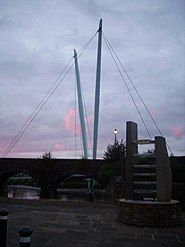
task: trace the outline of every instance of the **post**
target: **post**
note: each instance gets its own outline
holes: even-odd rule
[[[31,235],[33,232],[33,230],[27,226],[22,227],[21,230],[20,228],[18,232],[20,236],[19,245],[21,247],[30,247],[31,245]]]
[[[81,90],[80,75],[79,71],[78,60],[76,50],[74,50],[75,69],[76,75],[77,86],[78,100],[79,112],[81,128],[82,133],[82,137],[84,153],[84,158],[86,159],[88,158],[87,147],[87,140],[86,129],[84,115],[84,111],[82,97]]]
[[[96,159],[97,152],[97,148],[98,130],[99,114],[99,110],[100,92],[100,85],[101,67],[101,56],[102,38],[102,18],[99,23],[98,38],[98,46],[97,61],[96,76],[96,80],[95,97],[94,114],[94,125],[93,142],[93,159]]]
[[[93,190],[94,186],[94,179],[93,178],[89,178],[88,181],[88,201],[94,201],[94,194]]]
[[[125,199],[134,199],[134,195],[133,191],[134,189],[133,170],[133,165],[136,164],[136,160],[134,159],[133,154],[138,154],[138,144],[133,143],[134,140],[135,142],[138,138],[137,128],[137,124],[133,122],[129,121],[127,122],[126,123],[126,157],[125,176]]]
[[[170,162],[167,151],[165,138],[160,136],[156,136],[155,139],[155,149],[156,169],[156,178],[157,196],[157,200],[161,202],[167,202],[171,200],[172,177]]]
[[[0,247],[6,247],[7,233],[7,222],[8,218],[9,210],[5,208],[1,209],[0,210]]]
[[[124,146],[124,152],[123,156],[121,160],[121,185],[123,189],[123,184],[125,173],[125,156],[126,152],[125,143],[123,144]]]

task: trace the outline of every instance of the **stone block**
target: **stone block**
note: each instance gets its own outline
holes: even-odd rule
[[[181,223],[181,219],[180,206],[179,202],[173,200],[169,202],[151,202],[137,201],[131,200],[119,199],[118,202],[118,221],[123,223],[125,224],[141,226],[156,227],[166,227],[175,225],[179,225]],[[173,210],[170,209],[173,208]]]

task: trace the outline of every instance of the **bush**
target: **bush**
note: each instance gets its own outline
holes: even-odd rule
[[[102,167],[100,169],[98,177],[98,185],[100,182],[100,186],[106,187],[109,182],[111,178],[111,176],[120,176],[121,172],[121,161],[115,161],[117,162],[108,163]]]

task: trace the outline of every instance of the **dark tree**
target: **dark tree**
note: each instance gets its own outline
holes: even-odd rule
[[[122,139],[121,142],[120,142],[116,140],[114,144],[109,144],[107,147],[106,152],[105,150],[103,158],[108,161],[119,161],[124,160],[125,156],[125,145]]]
[[[44,155],[43,153],[41,157],[44,159],[49,160],[47,159],[52,159],[53,157],[52,153],[50,152],[52,151],[47,151],[49,152],[45,152]]]
[[[48,199],[51,198],[58,198],[57,189],[57,184],[53,182],[53,177],[59,176],[59,174],[56,174],[54,164],[55,163],[51,151],[49,151],[42,154],[41,158],[43,159],[39,170],[40,174],[40,188],[41,186],[40,198]]]

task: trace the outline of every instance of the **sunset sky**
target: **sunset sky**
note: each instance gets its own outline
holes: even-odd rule
[[[103,18],[103,30],[119,57],[165,137],[174,155],[185,155],[185,4],[185,0],[67,0],[0,0],[0,83],[1,87],[0,94],[0,154],[2,155],[15,136],[26,122],[33,111],[73,55],[73,49],[80,50],[83,46],[97,31],[100,18]],[[76,82],[74,66],[11,151],[6,157],[40,157],[43,152],[51,150],[56,158],[73,158],[82,156],[79,119],[75,130],[75,90]],[[98,155],[101,159],[108,143],[113,143],[114,139],[113,129],[118,128],[118,140],[125,139],[125,121],[133,121],[138,123],[139,138],[149,138],[123,82],[116,68],[104,41],[103,40],[100,108],[99,125]],[[96,69],[97,35],[79,59],[81,80],[87,113],[87,120],[92,141],[94,97]],[[153,137],[159,134],[131,86],[128,85],[133,95]],[[89,153],[92,157],[91,141],[88,137]]]

